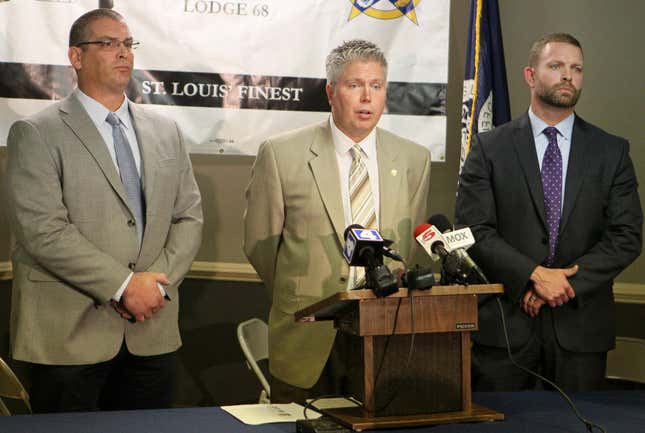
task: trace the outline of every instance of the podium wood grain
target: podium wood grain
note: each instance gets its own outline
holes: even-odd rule
[[[332,319],[336,328],[356,339],[355,365],[361,365],[361,372],[350,379],[348,386],[351,394],[363,402],[363,408],[345,409],[332,409],[324,411],[342,423],[356,430],[413,426],[454,422],[466,422],[503,419],[503,414],[471,404],[470,351],[471,347],[470,332],[477,330],[477,294],[504,293],[500,284],[464,286],[437,286],[425,291],[401,289],[388,297],[377,298],[370,289],[338,293],[295,313],[295,320],[302,323]]]

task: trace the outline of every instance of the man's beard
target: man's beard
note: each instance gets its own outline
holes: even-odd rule
[[[552,106],[562,108],[570,108],[575,106],[581,94],[581,89],[576,88],[570,84],[559,84],[547,89],[547,88],[540,86],[536,88],[537,96],[545,103]],[[558,91],[563,88],[567,88],[571,90],[571,94],[563,93],[558,93]]]

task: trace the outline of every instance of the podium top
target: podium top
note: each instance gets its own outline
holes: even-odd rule
[[[298,311],[294,314],[296,322],[310,322],[324,320],[331,320],[336,316],[338,312],[346,308],[354,302],[380,299],[395,298],[404,298],[409,296],[409,289],[400,287],[398,291],[384,298],[379,298],[369,289],[347,291],[339,292],[320,301]],[[435,286],[428,290],[413,290],[412,297],[439,296],[470,295],[503,293],[504,289],[502,284],[465,285]]]

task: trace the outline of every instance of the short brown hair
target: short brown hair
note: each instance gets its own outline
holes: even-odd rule
[[[535,67],[545,46],[549,43],[555,42],[566,43],[579,48],[582,53],[582,48],[580,42],[572,35],[565,33],[553,33],[544,36],[534,42],[529,52],[528,62],[528,66]]]
[[[79,17],[73,24],[71,27],[69,35],[69,46],[71,47],[85,41],[89,37],[88,32],[89,26],[95,21],[101,18],[107,18],[119,21],[125,21],[124,17],[114,10],[106,8],[99,8],[88,12]]]

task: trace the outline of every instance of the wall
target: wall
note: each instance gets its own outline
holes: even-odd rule
[[[642,52],[641,40],[631,35],[638,35],[637,24],[645,12],[645,3],[635,0],[618,0],[610,3],[603,0],[547,0],[539,2],[500,0],[500,4],[512,114],[517,116],[527,109],[528,93],[522,78],[522,70],[531,41],[539,35],[554,31],[568,31],[579,37],[585,50],[585,88],[577,110],[580,115],[611,132],[627,137],[632,142],[632,155],[640,179],[645,178],[645,132],[636,119],[642,119],[644,112],[641,98],[645,91],[645,84],[640,76],[645,60],[637,54]],[[198,182],[203,195],[206,221],[203,243],[197,259],[203,270],[217,272],[223,268],[212,265],[246,264],[242,249],[242,217],[244,206],[243,194],[253,161],[252,156],[192,155]],[[431,207],[432,213],[440,212],[453,217],[460,138],[461,90],[469,0],[452,0],[448,100],[447,162],[433,164],[432,170]],[[624,283],[641,284],[645,279],[645,255],[619,278]],[[0,263],[7,261],[9,254],[9,233],[4,215],[0,219]],[[0,167],[6,162],[5,149],[0,147]],[[0,168],[0,180],[5,171]],[[5,196],[0,192],[0,204]]]

